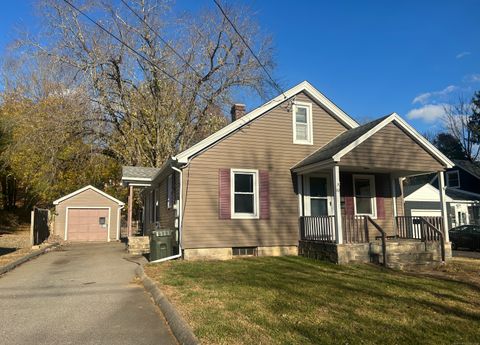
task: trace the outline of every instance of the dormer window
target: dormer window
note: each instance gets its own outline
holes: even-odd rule
[[[459,171],[457,170],[453,171],[450,171],[446,172],[447,187],[454,188],[459,188],[460,186],[460,182]]]
[[[295,102],[293,106],[293,140],[294,144],[303,144],[312,145],[313,143],[312,115],[312,105],[309,103]]]

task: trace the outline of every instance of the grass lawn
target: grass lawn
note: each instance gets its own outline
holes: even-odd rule
[[[157,281],[169,299],[173,302],[203,344],[422,344],[480,344],[480,286],[471,281],[457,281],[458,271],[453,268],[464,261],[456,259],[449,270],[454,273],[443,277],[440,270],[435,271],[436,276],[415,275],[388,270],[368,265],[341,266],[299,257],[264,257],[212,262],[194,262],[178,261],[146,266],[145,270],[148,275]],[[480,260],[471,260],[469,267],[478,276],[480,272]]]

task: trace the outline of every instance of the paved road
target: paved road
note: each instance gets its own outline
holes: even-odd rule
[[[133,283],[136,264],[124,259],[128,257],[121,243],[111,244],[80,244],[68,246],[35,259],[0,277],[0,341],[1,345],[20,344],[80,344],[84,345],[91,344],[140,345],[160,344],[165,345],[176,344],[174,338],[160,313],[141,286]]]
[[[457,250],[454,250],[452,253],[453,257],[462,257],[471,258],[480,259],[480,252],[476,251]]]

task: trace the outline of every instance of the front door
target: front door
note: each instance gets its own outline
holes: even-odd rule
[[[330,207],[331,207],[330,196],[330,185],[328,176],[324,175],[311,175],[306,177],[305,213],[308,216],[326,216],[331,214]]]

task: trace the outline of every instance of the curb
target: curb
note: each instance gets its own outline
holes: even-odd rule
[[[7,272],[12,270],[18,266],[49,251],[52,247],[55,247],[59,245],[58,241],[57,243],[50,244],[39,250],[26,255],[4,266],[0,267],[0,275],[2,275]]]
[[[176,309],[158,287],[152,279],[145,275],[143,266],[139,265],[136,269],[135,272],[142,282],[145,288],[151,295],[155,303],[160,309],[164,315],[174,335],[179,343],[183,345],[200,345],[199,341],[194,334],[193,331],[186,321],[182,318]]]

